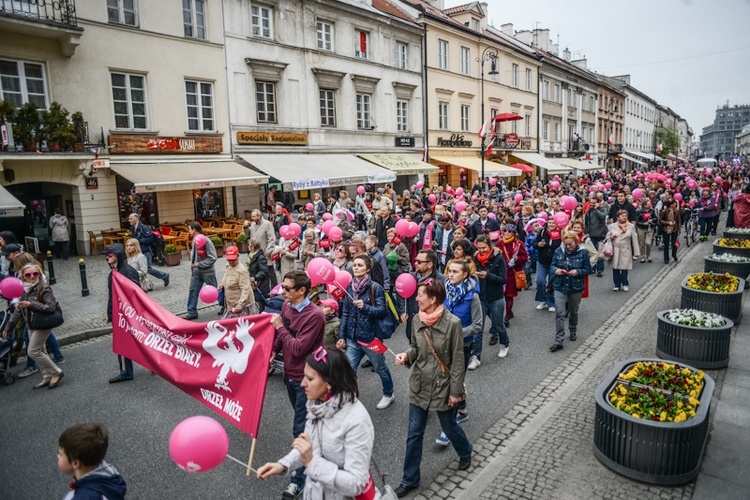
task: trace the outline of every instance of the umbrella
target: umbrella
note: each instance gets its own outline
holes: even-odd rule
[[[496,122],[503,122],[521,120],[523,119],[523,117],[517,114],[513,113],[501,113],[497,115],[492,119]]]
[[[532,167],[526,164],[520,163],[515,163],[517,164],[513,164],[509,165],[510,167],[515,168],[520,170],[524,173],[534,173],[535,169]]]
[[[340,208],[335,211],[335,215],[338,217],[342,212],[345,216],[346,214],[347,219],[351,222],[354,220],[354,216],[351,211],[348,210],[343,208]]]

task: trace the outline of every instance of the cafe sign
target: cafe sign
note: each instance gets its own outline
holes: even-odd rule
[[[148,136],[121,134],[111,134],[108,138],[109,154],[147,154],[151,155],[170,154],[192,154],[221,153],[223,148],[221,137],[178,137]]]
[[[462,134],[451,134],[450,139],[445,139],[441,137],[437,137],[437,145],[441,147],[472,147],[474,143],[470,140],[465,140],[464,135]]]
[[[258,145],[303,146],[308,145],[307,134],[303,133],[247,132],[237,132],[236,136],[238,145]]]

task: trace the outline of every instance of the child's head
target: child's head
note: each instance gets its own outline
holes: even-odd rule
[[[330,316],[335,315],[338,311],[338,306],[339,308],[338,302],[332,299],[323,299],[325,300],[320,300],[319,304],[325,316]]]
[[[58,467],[62,473],[73,475],[76,469],[96,467],[104,460],[108,446],[108,430],[103,424],[95,423],[85,423],[70,427],[63,432],[59,438]]]

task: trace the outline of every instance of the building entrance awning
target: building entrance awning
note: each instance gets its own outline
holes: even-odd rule
[[[0,217],[23,217],[25,206],[8,191],[4,187],[0,186]]]
[[[268,176],[260,174],[233,161],[211,161],[207,162],[190,162],[135,163],[111,164],[111,169],[135,185],[136,192],[141,193],[187,190],[263,184],[268,183]]]
[[[571,168],[575,169],[579,171],[592,171],[601,170],[605,168],[597,164],[570,158],[556,158],[555,162]]]
[[[242,154],[241,158],[255,169],[266,174],[280,182],[286,189],[297,190],[318,189],[332,187],[338,187],[356,184],[393,182],[396,178],[396,173],[353,155],[337,154]]]
[[[619,154],[619,157],[628,161],[638,164],[642,166],[648,165],[644,162],[640,160],[626,154],[622,154]]]
[[[529,163],[547,171],[548,174],[561,173],[568,173],[571,169],[567,167],[554,163],[554,159],[550,159],[538,153],[525,153],[515,152],[510,155]]]
[[[635,150],[626,150],[626,153],[631,156],[635,156],[643,158],[650,161],[654,161],[656,160],[656,156],[650,153],[646,153],[641,151]]]
[[[390,155],[374,154],[368,154],[366,155],[358,155],[358,157],[365,160],[392,171],[398,175],[404,175],[425,174],[438,173],[439,168],[407,155],[400,155],[394,154]]]
[[[481,158],[477,156],[431,156],[430,159],[438,162],[469,169],[481,173]],[[495,162],[485,159],[484,164],[484,168],[485,176],[513,177],[523,175],[520,170]]]

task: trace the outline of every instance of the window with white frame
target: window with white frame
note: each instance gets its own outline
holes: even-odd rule
[[[524,121],[525,125],[525,129],[524,133],[525,137],[530,137],[531,135],[531,125],[532,115],[526,113]]]
[[[396,103],[397,132],[408,132],[408,101],[402,100],[398,100]]]
[[[115,127],[119,129],[132,129],[143,130],[148,129],[145,76],[136,74],[112,72],[111,77],[112,91],[115,121]]]
[[[321,126],[324,127],[336,127],[335,114],[335,90],[321,89],[319,91]]]
[[[449,117],[448,113],[449,107],[449,102],[440,101],[438,105],[438,118],[439,122],[438,127],[441,130],[449,130]]]
[[[543,140],[549,140],[549,122],[548,120],[544,120],[543,123]]]
[[[472,18],[471,21],[471,29],[477,31],[479,30],[479,21],[476,19]]]
[[[548,100],[550,99],[550,83],[548,80],[544,80],[543,83],[543,99]]]
[[[108,20],[109,22],[131,26],[138,26],[138,22],[136,0],[107,0]]]
[[[355,57],[361,59],[369,59],[369,34],[362,30],[355,30]]]
[[[47,102],[45,69],[44,64],[24,61],[0,59],[0,99],[7,101],[15,107],[20,107],[24,104],[30,102],[36,104],[38,108],[47,109]]]
[[[396,64],[397,68],[402,69],[407,69],[408,63],[408,45],[401,42],[397,42],[396,47]]]
[[[186,80],[185,85],[187,106],[188,130],[192,131],[211,132],[216,130],[214,112],[213,84],[209,82]]]
[[[557,103],[561,103],[561,93],[560,91],[561,89],[559,84],[555,84],[554,87],[554,97],[553,101]]]
[[[372,129],[371,116],[371,95],[367,94],[356,94],[357,129],[364,129],[368,130]]]
[[[518,132],[518,122],[517,120],[513,120],[511,124],[511,132],[515,134],[519,133]]]
[[[438,52],[437,56],[438,60],[438,68],[446,70],[448,69],[448,42],[443,40],[438,40]]]
[[[516,88],[519,86],[519,68],[518,64],[513,63],[515,64],[512,64],[512,86]]]
[[[257,119],[258,123],[277,123],[277,116],[275,98],[275,84],[272,82],[268,82],[256,81],[256,101]]]
[[[526,77],[526,90],[527,90],[531,91],[533,83],[532,82],[532,70],[527,68],[525,71]]]
[[[590,95],[589,98],[589,111],[591,112],[595,112],[595,97],[592,95]]]
[[[460,69],[461,73],[465,75],[469,75],[470,71],[470,49],[466,47],[461,47],[460,54]]]
[[[256,37],[266,38],[268,39],[272,38],[272,9],[262,6],[252,6],[251,9],[252,35]]]
[[[493,120],[496,115],[499,114],[499,110],[496,108],[491,108],[489,117],[486,117],[490,120]],[[485,117],[482,117],[482,118],[484,122]]]
[[[460,116],[460,123],[461,131],[465,132],[469,132],[470,120],[470,106],[466,105],[461,105]]]
[[[560,135],[560,123],[555,123],[554,126],[554,133],[553,140],[555,141],[559,141]]]
[[[184,35],[187,37],[202,39],[206,39],[206,23],[205,0],[182,0],[183,12],[183,17]]]
[[[317,44],[317,48],[320,50],[329,51],[333,51],[333,24],[326,21],[319,20],[316,22]]]

